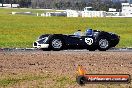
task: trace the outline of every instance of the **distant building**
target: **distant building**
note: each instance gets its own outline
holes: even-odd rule
[[[15,8],[19,7],[19,4],[11,4],[13,5],[9,4],[3,4],[3,7],[9,8],[13,7],[11,8]],[[2,7],[2,3],[0,3],[0,7]]]
[[[125,17],[129,16],[127,17],[132,17],[132,4],[128,3],[122,3],[122,16],[127,16]]]
[[[109,12],[116,12],[116,9],[114,8],[109,8]]]
[[[106,15],[106,11],[93,11],[95,10],[91,7],[85,7],[83,12],[82,10],[82,17],[105,17]]]
[[[86,7],[85,6],[84,11],[93,11],[95,10],[91,7]]]
[[[116,9],[112,8],[109,8],[109,10],[110,11],[106,12],[106,16],[108,17],[119,16],[121,15],[120,12],[116,12]]]
[[[67,13],[67,17],[79,17],[79,12],[75,10],[67,10],[66,13]]]
[[[46,17],[50,16],[48,17],[53,16],[60,16],[75,17],[132,17],[132,4],[128,3],[122,3],[122,10],[119,12],[115,11],[117,10],[113,8],[109,8],[109,11],[108,12],[104,11],[96,11],[91,7],[85,7],[83,11],[71,10],[67,10],[60,12],[48,12],[45,14],[46,13],[42,14],[40,15],[42,16],[46,16]]]

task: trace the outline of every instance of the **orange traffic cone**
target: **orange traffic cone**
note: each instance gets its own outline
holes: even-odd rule
[[[78,71],[79,75],[85,75],[86,74],[86,70],[84,69],[82,65],[79,65],[78,67]]]

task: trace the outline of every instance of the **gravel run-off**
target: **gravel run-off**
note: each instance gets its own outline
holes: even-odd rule
[[[23,76],[45,76],[45,78],[44,79],[30,80],[26,80],[14,83],[15,84],[8,85],[5,87],[24,88],[72,88],[120,88],[132,88],[132,84],[87,84],[83,86],[78,85],[75,81],[77,72],[77,69],[78,65],[82,65],[87,71],[87,74],[128,74],[132,75],[132,52],[93,52],[85,51],[87,52],[71,51],[32,51],[28,52],[0,52],[0,75],[1,79],[7,79],[13,77],[17,79],[22,77]]]

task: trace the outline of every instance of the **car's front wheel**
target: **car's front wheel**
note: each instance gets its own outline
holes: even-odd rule
[[[109,39],[105,37],[102,37],[98,39],[98,50],[103,51],[105,51],[109,49],[110,45]]]
[[[57,51],[63,49],[63,43],[62,39],[58,38],[52,38],[50,44],[51,49]]]

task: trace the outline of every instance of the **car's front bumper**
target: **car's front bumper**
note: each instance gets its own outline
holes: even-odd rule
[[[49,46],[49,44],[39,44],[38,42],[34,42],[33,45],[34,48],[48,48]]]

